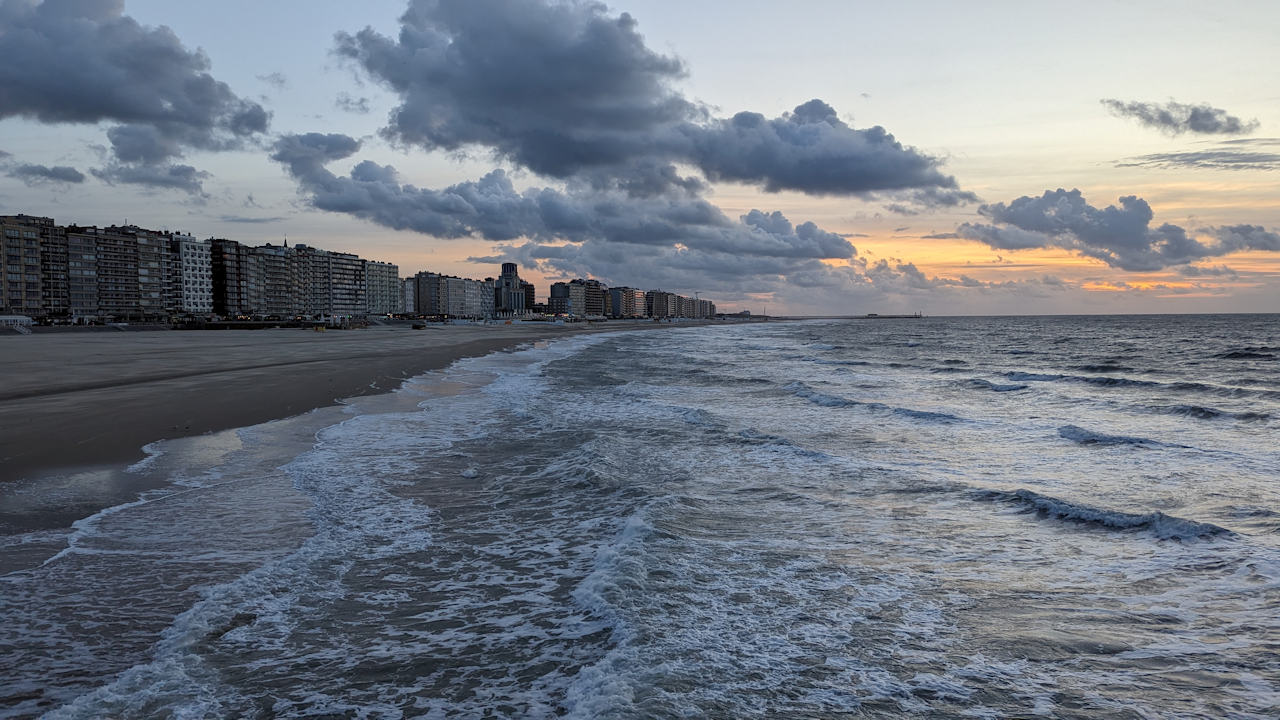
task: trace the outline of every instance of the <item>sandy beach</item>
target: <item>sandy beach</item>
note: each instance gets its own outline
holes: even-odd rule
[[[35,478],[71,468],[136,462],[144,457],[142,447],[151,442],[252,425],[330,405],[343,398],[393,390],[405,379],[446,365],[461,357],[481,355],[526,342],[580,332],[623,329],[634,326],[591,326],[531,323],[493,326],[430,326],[423,331],[397,326],[320,333],[296,329],[183,332],[85,333],[0,337],[0,352],[6,371],[0,389],[0,480]]]

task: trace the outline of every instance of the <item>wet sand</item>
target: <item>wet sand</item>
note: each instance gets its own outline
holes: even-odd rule
[[[151,442],[252,425],[298,414],[351,397],[394,390],[404,379],[446,366],[458,358],[481,355],[527,342],[581,332],[625,329],[633,325],[580,326],[530,323],[494,326],[430,326],[423,331],[397,326],[319,333],[299,329],[62,334],[0,337],[0,361],[4,368],[0,390],[0,480],[33,479],[73,468],[137,462],[145,457],[141,447]]]

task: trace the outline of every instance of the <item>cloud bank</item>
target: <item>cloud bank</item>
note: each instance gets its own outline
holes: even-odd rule
[[[174,176],[194,173],[166,164],[192,150],[222,151],[240,148],[268,128],[269,114],[261,105],[241,98],[209,73],[209,60],[202,52],[188,50],[168,27],[146,28],[124,13],[122,0],[3,0],[0,11],[0,118],[20,117],[50,124],[76,124],[117,123],[107,130],[115,165],[102,172],[123,181],[199,192],[199,182],[173,183]]]
[[[1247,250],[1280,251],[1280,235],[1255,225],[1219,226],[1190,232],[1185,228],[1167,223],[1152,228],[1153,212],[1147,201],[1135,196],[1120,197],[1119,204],[1098,208],[1088,204],[1078,189],[1068,191],[1060,188],[1037,197],[1023,196],[1010,202],[982,205],[979,210],[991,223],[964,223],[956,229],[961,237],[982,242],[995,249],[1012,250],[1039,248],[1067,249],[1127,271],[1152,271]]]
[[[1136,119],[1143,125],[1173,135],[1188,133],[1201,134],[1245,134],[1255,131],[1259,125],[1257,119],[1245,121],[1222,110],[1206,104],[1194,105],[1170,101],[1163,104],[1144,102],[1129,102],[1113,99],[1102,99],[1101,103],[1114,115]]]

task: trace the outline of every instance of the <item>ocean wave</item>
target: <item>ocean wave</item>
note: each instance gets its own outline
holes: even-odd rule
[[[1014,371],[1004,373],[1004,376],[1012,380],[1027,382],[1043,382],[1062,381],[1077,382],[1106,387],[1153,387],[1163,385],[1157,382],[1120,377],[1096,376],[1082,376],[1063,374],[1053,374]]]
[[[1058,429],[1059,436],[1082,445],[1101,446],[1119,446],[1126,445],[1138,447],[1150,447],[1167,446],[1167,444],[1140,437],[1113,435],[1087,430],[1074,425],[1066,425]],[[1175,445],[1171,447],[1186,447]]]
[[[941,422],[965,422],[963,418],[947,413],[895,407],[877,402],[863,402],[819,392],[801,382],[794,382],[784,387],[798,397],[808,400],[812,403],[824,407],[842,408],[847,407],[863,407],[873,410],[887,412],[900,416],[914,419]]]
[[[1025,384],[999,384],[978,378],[970,378],[964,384],[979,389],[988,390],[994,392],[1009,392],[1027,389],[1029,386]]]
[[[1037,373],[1022,371],[1010,371],[1002,374],[1008,379],[1020,382],[1077,382],[1102,387],[1127,387],[1148,388],[1177,393],[1199,393],[1231,398],[1254,397],[1270,399],[1280,399],[1280,391],[1229,386],[1184,381],[1169,383],[1120,377],[1094,376],[1084,376],[1055,373]]]
[[[1276,354],[1280,349],[1267,346],[1258,346],[1256,347],[1246,347],[1220,353],[1212,356],[1217,359],[1248,360],[1277,360]]]
[[[1265,421],[1271,418],[1270,413],[1260,412],[1231,412],[1210,407],[1197,405],[1180,404],[1168,406],[1152,406],[1150,409],[1156,412],[1205,420],[1232,419],[1247,422]]]
[[[1018,371],[1004,372],[1004,376],[1009,379],[1022,382],[1047,382],[1065,379],[1067,376],[1059,374],[1050,374],[1034,373]]]
[[[1039,516],[1112,530],[1148,532],[1163,540],[1191,540],[1202,538],[1235,536],[1234,532],[1219,526],[1169,515],[1158,511],[1147,513],[1131,513],[1094,507],[1047,496],[1023,488],[1015,491],[985,490],[975,491],[971,494],[975,499],[1004,503],[1021,507],[1027,512],[1034,512]]]
[[[1087,364],[1075,367],[1080,371],[1101,373],[1112,372],[1135,372],[1136,368],[1110,363],[1102,363],[1100,364]]]
[[[859,402],[828,394],[818,392],[802,382],[793,382],[784,388],[796,396],[807,400],[816,405],[824,407],[850,407],[864,404]]]

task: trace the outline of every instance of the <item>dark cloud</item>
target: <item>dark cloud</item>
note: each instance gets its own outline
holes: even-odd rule
[[[1257,120],[1245,121],[1229,114],[1224,110],[1206,104],[1194,105],[1170,101],[1164,104],[1143,102],[1126,102],[1114,99],[1102,99],[1101,103],[1114,115],[1136,119],[1143,125],[1174,135],[1187,133],[1204,134],[1245,134],[1255,131],[1259,125]]]
[[[77,169],[67,166],[55,166],[51,167],[34,164],[20,164],[8,170],[8,176],[21,180],[28,185],[49,184],[78,184],[85,182],[86,176]]]
[[[118,178],[167,175],[172,179],[180,166],[162,165],[189,150],[221,151],[243,147],[246,142],[267,130],[270,115],[259,104],[238,97],[229,87],[209,74],[209,59],[200,51],[188,50],[168,27],[144,27],[124,13],[121,0],[3,0],[0,11],[0,118],[23,117],[46,123],[96,124],[102,122],[119,123],[107,131],[117,163],[101,172]],[[169,186],[192,188],[189,179]],[[119,163],[139,165],[127,169]]]
[[[939,172],[939,160],[905,147],[881,127],[855,131],[838,118],[834,109],[819,100],[811,100],[779,118],[768,119],[758,113],[742,112],[729,119],[681,126],[681,131],[693,144],[686,159],[696,164],[713,181],[727,180],[759,185],[767,191],[795,190],[816,195],[863,195],[885,191],[909,191],[919,188],[954,189],[956,180]]]
[[[1206,239],[1199,240],[1182,227],[1170,224],[1152,227],[1153,212],[1147,202],[1135,196],[1119,198],[1119,207],[1113,205],[1100,209],[1088,204],[1079,190],[1057,189],[1037,197],[1023,196],[1007,204],[999,203],[980,206],[979,213],[991,220],[990,224],[965,223],[956,230],[964,238],[980,241],[996,249],[1011,250],[1054,247],[1068,249],[1128,271],[1151,271],[1246,250],[1280,251],[1280,236],[1259,226],[1243,225],[1202,229],[1194,233]]]
[[[189,165],[158,165],[150,164],[136,165],[109,163],[106,167],[91,170],[92,174],[109,184],[137,185],[153,189],[179,190],[195,196],[204,196],[203,181],[210,175]]]
[[[397,39],[388,38],[370,29],[337,36],[337,51],[401,97],[383,133],[395,142],[435,150],[458,151],[480,148],[545,176],[563,179],[588,177],[595,186],[630,183],[635,176],[648,172],[647,180],[627,189],[633,194],[654,193],[663,181],[686,180],[667,168],[676,163],[696,167],[710,180],[754,184],[768,191],[793,190],[816,195],[859,195],[926,190],[957,192],[955,179],[940,172],[941,160],[904,146],[883,128],[854,129],[837,117],[833,107],[814,99],[775,119],[747,111],[723,120],[673,88],[686,72],[681,60],[648,49],[631,15],[611,16],[603,4],[499,0],[412,0]]]

